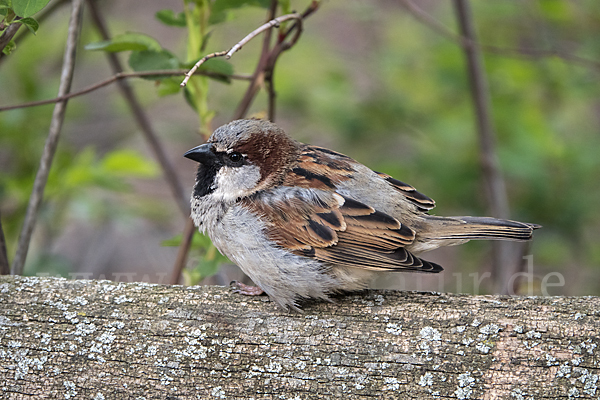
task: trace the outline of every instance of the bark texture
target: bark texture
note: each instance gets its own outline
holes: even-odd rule
[[[49,278],[1,276],[0,281],[0,398],[105,399],[235,399],[376,398],[545,399],[600,398],[599,331],[600,297],[519,297],[477,296],[414,292],[370,291],[338,298],[336,303],[311,303],[304,305],[304,313],[286,313],[264,298],[241,297],[222,287],[190,287]]]

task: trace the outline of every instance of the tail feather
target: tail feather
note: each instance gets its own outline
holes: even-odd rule
[[[450,217],[442,217],[428,216],[427,219],[432,229],[428,229],[428,235],[431,239],[440,240],[461,240],[482,239],[505,240],[525,241],[532,238],[533,230],[540,228],[540,225],[500,219],[489,217],[472,217],[468,216]]]

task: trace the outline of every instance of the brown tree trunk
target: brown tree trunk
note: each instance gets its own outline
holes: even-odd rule
[[[528,399],[599,398],[599,297],[524,297],[482,296],[386,291],[369,291],[336,299],[336,303],[307,303],[302,314],[283,312],[265,297],[251,298],[233,294],[223,287],[188,287],[31,277],[0,276],[0,398],[112,399],[116,398],[227,399],[384,398]]]

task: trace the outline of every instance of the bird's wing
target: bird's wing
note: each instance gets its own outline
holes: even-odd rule
[[[435,206],[435,201],[427,196],[417,191],[414,187],[396,179],[384,173],[376,172],[379,176],[385,180],[393,187],[397,190],[401,192],[405,197],[419,208],[419,210],[426,212],[434,208]]]
[[[303,154],[300,163],[288,175],[282,185],[244,200],[246,206],[258,214],[267,226],[266,234],[281,247],[297,254],[313,258],[332,264],[374,270],[407,270],[429,272],[438,272],[442,270],[439,265],[422,260],[412,255],[405,247],[413,242],[416,234],[413,230],[396,219],[367,205],[335,192],[336,183],[349,179],[353,171],[351,159],[333,152],[310,146]]]

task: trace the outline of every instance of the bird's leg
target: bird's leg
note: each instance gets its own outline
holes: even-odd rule
[[[231,281],[230,286],[233,290],[234,293],[238,293],[244,295],[252,296],[256,296],[261,295],[265,293],[260,287],[256,286],[247,285],[243,283],[236,281]]]

